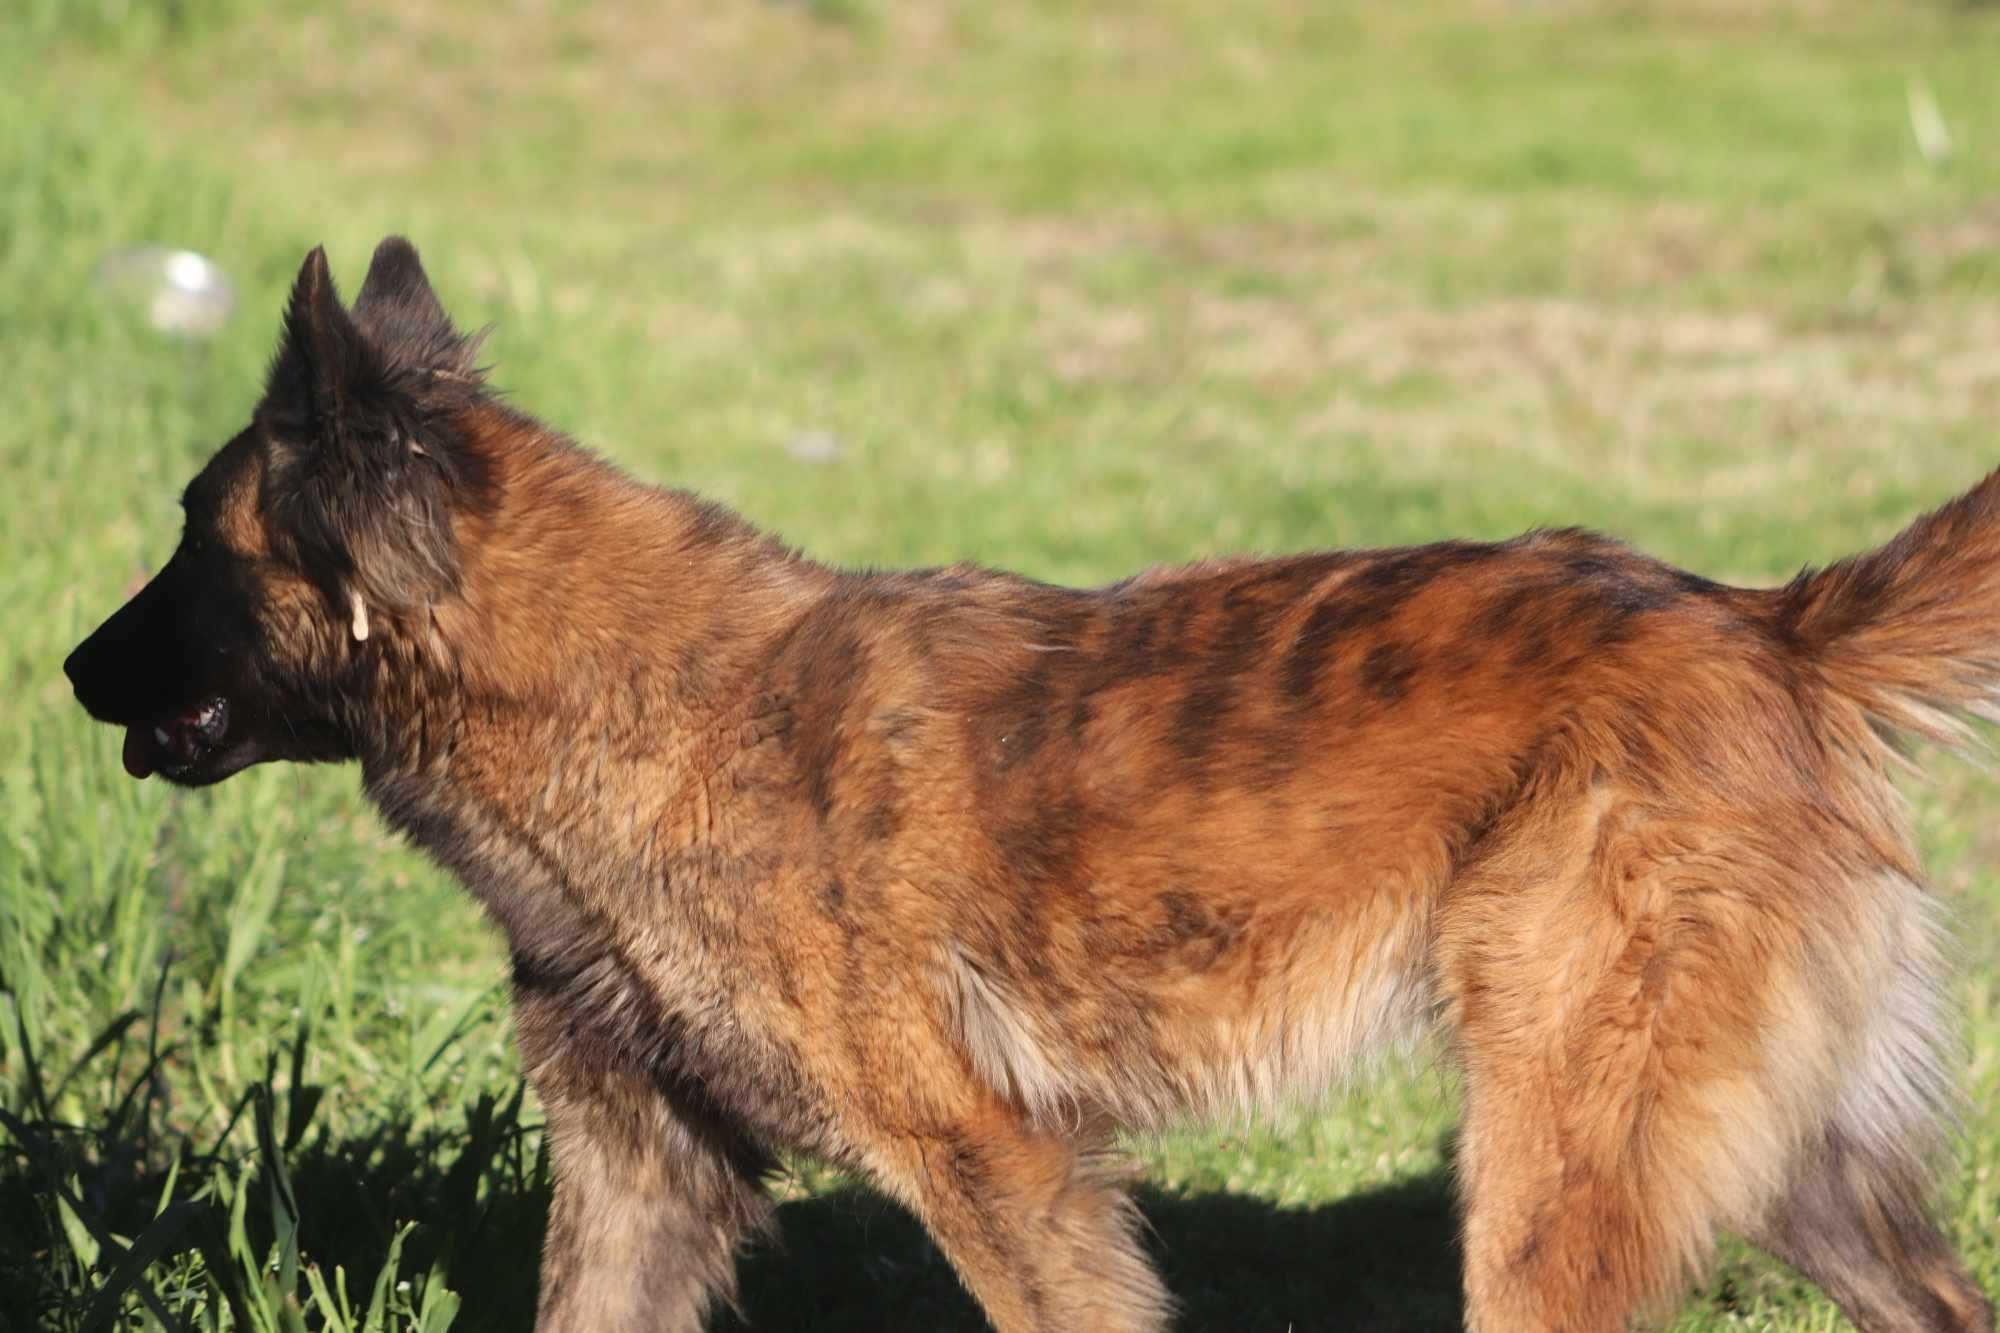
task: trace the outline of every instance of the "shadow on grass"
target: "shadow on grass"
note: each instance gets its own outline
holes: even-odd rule
[[[1141,1209],[1154,1232],[1150,1247],[1182,1309],[1178,1329],[1262,1331],[1361,1330],[1376,1333],[1431,1333],[1462,1328],[1459,1258],[1450,1188],[1441,1172],[1309,1208],[1288,1208],[1252,1198],[1218,1194],[1184,1196],[1141,1190]],[[917,1222],[892,1205],[858,1189],[788,1205],[780,1212],[781,1242],[752,1254],[743,1266],[743,1306],[749,1327],[764,1333],[920,1330],[924,1333],[983,1333],[987,1326]]]
[[[1441,1172],[1311,1208],[1288,1208],[1251,1198],[1219,1194],[1180,1196],[1142,1189],[1141,1208],[1153,1232],[1148,1244],[1182,1310],[1175,1328],[1189,1332],[1354,1330],[1358,1333],[1437,1333],[1461,1329],[1460,1262],[1449,1186]],[[740,1267],[742,1320],[716,1319],[714,1327],[772,1333],[986,1333],[988,1326],[920,1225],[902,1209],[858,1187],[785,1205],[779,1212],[779,1237],[749,1253]],[[450,1270],[448,1280],[466,1301],[459,1328],[524,1333],[530,1329],[543,1200],[529,1200],[499,1245]]]
[[[527,1333],[532,1328],[540,1242],[550,1195],[545,1160],[530,1148],[519,1095],[502,1102],[482,1097],[463,1128],[447,1136],[418,1135],[394,1125],[363,1136],[303,1135],[303,1119],[260,1113],[254,1178],[243,1174],[251,1159],[185,1157],[172,1191],[191,1217],[172,1249],[199,1252],[243,1323],[267,1261],[291,1234],[301,1264],[346,1271],[348,1291],[369,1291],[403,1222],[421,1222],[400,1249],[397,1277],[436,1271],[464,1302],[454,1328],[482,1333]],[[1183,1330],[1356,1330],[1404,1333],[1460,1328],[1459,1259],[1449,1185],[1438,1172],[1315,1207],[1291,1208],[1241,1196],[1140,1191],[1150,1248],[1181,1308]],[[784,1205],[777,1239],[753,1249],[741,1266],[743,1323],[724,1317],[715,1326],[774,1333],[983,1332],[986,1324],[920,1226],[903,1211],[863,1188],[850,1188]],[[108,1262],[89,1273],[49,1262],[65,1248],[51,1192],[60,1191],[99,1235],[141,1237],[158,1211],[164,1179],[139,1153],[102,1135],[10,1121],[16,1141],[0,1154],[0,1306],[33,1312],[34,1328],[75,1328],[92,1321],[83,1311],[101,1303]],[[149,1280],[162,1293],[174,1286],[172,1255],[163,1253]],[[244,1195],[232,1224],[216,1183]],[[242,1251],[224,1241],[231,1224],[248,1234]]]
[[[1335,1330],[1363,1333],[1430,1333],[1461,1329],[1460,1260],[1449,1184],[1440,1172],[1307,1209],[1225,1194],[1183,1196],[1142,1189],[1138,1199],[1151,1230],[1149,1246],[1182,1310],[1176,1327],[1188,1333]],[[775,1333],[986,1333],[987,1325],[922,1227],[901,1208],[859,1186],[782,1206],[776,1239],[753,1248],[740,1265],[742,1322],[720,1317],[712,1326]],[[547,1196],[545,1185],[525,1191],[491,1189],[477,1208],[452,1217],[432,1216],[412,1239],[411,1254],[421,1263],[436,1254],[451,1286],[466,1302],[456,1328],[484,1333],[530,1333]],[[343,1216],[373,1237],[388,1234],[389,1201],[356,1197],[354,1177],[315,1179],[309,1171],[297,1177],[307,1252],[325,1260],[337,1255]],[[427,1192],[441,1202],[454,1192],[443,1186]]]

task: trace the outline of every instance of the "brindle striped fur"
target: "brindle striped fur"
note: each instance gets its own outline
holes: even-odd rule
[[[127,764],[203,783],[265,758],[354,758],[385,817],[464,880],[508,937],[522,1055],[549,1116],[557,1177],[537,1326],[551,1333],[695,1329],[732,1292],[735,1249],[771,1220],[761,1182],[776,1147],[809,1151],[863,1173],[920,1217],[1002,1333],[1162,1329],[1170,1310],[1106,1151],[1111,1130],[1257,1112],[1317,1097],[1374,1051],[1441,1027],[1466,1089],[1461,1154],[1468,1322],[1481,1333],[1610,1330],[1670,1305],[1724,1227],[1753,1237],[1825,1287],[1863,1330],[1992,1330],[1993,1315],[1926,1209],[1953,1086],[1937,920],[1892,781],[1906,735],[1951,741],[2000,691],[2000,478],[1918,522],[1888,547],[1767,591],[1718,586],[1581,531],[1157,569],[1102,589],[1070,590],[973,567],[866,575],[816,565],[690,495],[641,486],[485,392],[405,243],[386,241],[351,312],[315,252],[302,272],[266,402],[190,489],[187,539],[155,593],[80,649],[69,668],[92,712],[135,728]],[[226,698],[232,750],[209,752],[178,708]],[[182,726],[156,755],[136,729],[167,713]],[[194,644],[245,664],[212,681]]]

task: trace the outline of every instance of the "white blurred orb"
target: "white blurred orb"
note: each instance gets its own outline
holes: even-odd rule
[[[99,262],[96,275],[99,286],[116,298],[141,308],[152,327],[178,337],[200,339],[211,337],[225,325],[235,304],[233,286],[217,264],[193,251],[161,246],[138,246],[115,251]]]

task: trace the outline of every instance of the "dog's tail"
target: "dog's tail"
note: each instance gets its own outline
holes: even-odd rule
[[[1885,546],[1817,571],[1807,570],[1774,594],[1776,627],[1832,691],[1858,705],[1884,740],[1910,732],[1956,746],[1969,741],[1968,715],[2000,722],[2000,472],[1995,472],[1967,494],[1918,519]]]

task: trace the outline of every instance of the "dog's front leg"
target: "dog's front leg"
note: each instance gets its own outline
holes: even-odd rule
[[[621,1060],[618,1049],[579,1033],[579,1016],[569,1013],[574,993],[517,980],[514,999],[517,1035],[529,1077],[545,1107],[554,1173],[554,1197],[546,1233],[536,1327],[542,1333],[699,1333],[713,1305],[734,1300],[737,1245],[769,1222],[772,1210],[758,1180],[766,1163],[755,1148],[661,1084],[650,1071]]]

